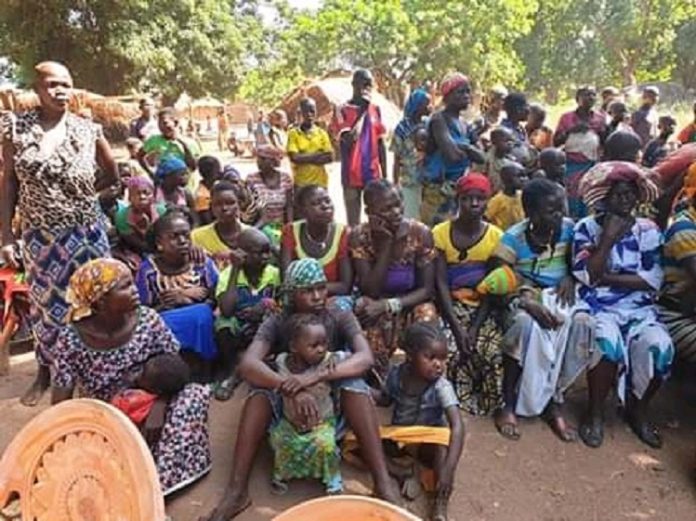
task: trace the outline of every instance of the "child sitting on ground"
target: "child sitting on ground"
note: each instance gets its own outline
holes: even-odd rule
[[[195,198],[195,209],[198,215],[200,224],[209,224],[213,219],[211,211],[211,194],[214,183],[220,179],[222,168],[219,160],[213,156],[201,156],[198,161],[198,170],[201,178]]]
[[[148,176],[144,177],[131,177],[128,181],[128,205],[120,207],[116,213],[114,220],[115,226],[119,236],[119,248],[113,255],[126,263],[133,272],[137,272],[143,256],[150,251],[147,235],[152,224],[162,215],[166,212],[166,204],[154,202],[154,185]]]
[[[286,379],[280,390],[283,394],[283,418],[270,430],[270,443],[274,453],[274,466],[272,484],[274,491],[281,494],[287,491],[287,479],[320,478],[329,494],[342,493],[343,485],[340,470],[340,455],[336,437],[336,413],[330,384],[322,380],[323,376],[332,371],[336,364],[350,356],[342,351],[330,352],[326,328],[320,315],[298,313],[290,316],[284,325],[289,344],[289,352],[278,355],[275,360],[278,373]],[[295,400],[283,391],[287,382],[292,383],[296,378],[309,379],[314,383],[302,389],[314,396],[318,419],[311,424],[298,408]]]
[[[668,115],[659,117],[658,124],[659,135],[650,141],[646,147],[643,157],[642,165],[651,168],[657,165],[661,160],[665,158],[670,151],[670,147],[668,143],[669,139],[675,131],[677,121],[671,116]]]
[[[431,520],[446,521],[448,504],[452,491],[456,469],[463,450],[465,434],[457,397],[451,383],[444,377],[449,353],[445,336],[435,322],[416,322],[406,329],[403,340],[403,346],[407,357],[405,362],[390,369],[385,382],[384,389],[375,396],[378,405],[387,406],[394,404],[391,426],[449,427],[448,432],[432,429],[422,432],[424,441],[417,444],[417,460],[435,471],[435,487],[436,493]],[[393,441],[387,447],[394,454],[394,442],[399,442],[399,430],[392,429],[393,436],[382,436]],[[429,442],[435,439],[440,443]]]
[[[521,191],[529,180],[529,176],[525,168],[521,164],[507,159],[501,168],[500,173],[503,189],[491,198],[487,205],[486,218],[490,223],[496,225],[503,231],[515,224],[522,221],[525,217],[521,199]]]
[[[188,366],[178,354],[169,353],[156,355],[148,359],[143,365],[139,366],[137,371],[129,376],[128,388],[115,395],[110,403],[123,412],[143,431],[147,426],[147,420],[154,411],[157,401],[162,402],[158,414],[163,414],[170,399],[184,388],[190,381],[190,371]]]
[[[233,376],[238,354],[250,344],[259,326],[268,313],[276,311],[277,307],[276,301],[281,282],[279,268],[271,264],[271,243],[267,236],[254,227],[247,227],[239,234],[237,250],[232,253],[236,262],[221,271],[216,289],[216,296],[220,309],[220,314],[215,323],[216,337],[220,359],[214,392],[216,399],[223,401],[230,399],[238,380]]]

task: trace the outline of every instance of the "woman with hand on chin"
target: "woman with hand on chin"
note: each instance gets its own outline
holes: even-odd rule
[[[15,115],[9,114],[2,120],[4,172],[2,183],[2,256],[9,265],[16,266],[18,247],[12,224],[16,212],[18,213],[24,248],[22,254],[30,286],[31,320],[39,369],[36,380],[21,400],[24,405],[35,406],[50,383],[49,367],[58,330],[63,326],[69,307],[64,298],[71,275],[78,267],[91,259],[109,255],[109,244],[105,227],[105,218],[99,207],[98,192],[118,182],[118,171],[109,146],[99,125],[70,113],[68,109],[73,84],[69,69],[57,62],[42,62],[35,67],[36,80],[33,86],[39,98],[39,108]],[[97,177],[98,166],[103,175]]]
[[[377,180],[369,183],[363,192],[368,222],[353,229],[349,240],[358,287],[362,297],[357,301],[355,309],[376,360],[375,368],[379,376],[383,377],[388,369],[389,359],[398,346],[401,332],[410,322],[424,320],[436,320],[438,316],[435,306],[429,302],[433,294],[434,284],[434,259],[436,255],[430,230],[423,224],[414,220],[404,218],[402,200],[397,188],[387,180]]]

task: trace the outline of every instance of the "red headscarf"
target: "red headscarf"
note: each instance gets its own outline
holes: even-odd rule
[[[443,98],[447,96],[451,92],[455,90],[462,85],[470,83],[468,77],[458,72],[453,72],[455,73],[448,74],[442,81],[440,85],[440,91]]]
[[[492,191],[491,184],[487,176],[479,173],[471,172],[460,177],[456,185],[456,193],[459,195],[464,195],[472,191],[476,190],[484,193],[486,197],[490,196]]]

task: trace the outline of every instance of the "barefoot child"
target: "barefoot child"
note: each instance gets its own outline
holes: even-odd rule
[[[278,355],[275,361],[278,373],[284,377],[294,377],[306,384],[303,390],[314,398],[317,414],[315,421],[307,420],[294,398],[283,396],[283,418],[270,430],[270,443],[274,453],[274,467],[272,485],[277,494],[287,492],[287,479],[314,478],[322,480],[328,494],[342,493],[343,485],[340,470],[340,456],[336,439],[336,416],[330,383],[321,380],[323,374],[331,371],[336,363],[348,357],[347,352],[329,352],[326,328],[320,316],[313,314],[296,314],[290,316],[284,326],[289,343],[289,352]],[[306,385],[307,380],[317,383]]]
[[[230,399],[236,383],[233,376],[237,353],[245,350],[254,337],[259,326],[268,313],[277,309],[276,299],[280,284],[280,270],[271,264],[271,246],[269,238],[256,228],[248,227],[239,234],[238,247],[232,254],[237,261],[221,272],[216,290],[216,298],[220,307],[220,315],[215,322],[216,336],[220,357],[218,381],[214,394],[217,400],[224,401]]]
[[[417,459],[435,471],[436,494],[431,518],[436,521],[446,521],[448,504],[454,481],[454,476],[463,448],[465,434],[457,397],[451,384],[444,376],[448,357],[447,340],[434,322],[416,322],[406,329],[403,339],[403,345],[407,358],[405,362],[390,369],[385,382],[384,389],[375,396],[378,405],[387,406],[393,403],[392,426],[449,427],[449,445],[423,442],[417,446]],[[394,431],[393,441],[398,441],[398,431]]]

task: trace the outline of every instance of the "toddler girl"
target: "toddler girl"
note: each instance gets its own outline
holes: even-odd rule
[[[329,351],[326,328],[319,316],[308,314],[293,314],[285,324],[290,352],[277,355],[276,362],[278,373],[285,377],[296,377],[318,382],[303,389],[314,397],[318,414],[318,421],[313,423],[301,414],[293,398],[283,397],[283,418],[271,429],[270,441],[274,454],[274,467],[272,485],[277,494],[287,492],[286,480],[296,478],[320,478],[329,494],[341,493],[343,486],[340,470],[340,456],[336,439],[336,413],[329,383],[319,381],[320,376],[333,369],[336,363],[348,357],[347,353]]]
[[[431,518],[436,521],[446,521],[448,504],[454,481],[454,475],[464,446],[464,426],[460,415],[458,399],[451,383],[444,376],[448,357],[447,340],[435,322],[417,322],[406,328],[402,344],[407,356],[406,361],[390,369],[381,392],[377,393],[376,400],[379,405],[386,406],[393,404],[392,426],[449,427],[449,441],[447,445],[430,441],[441,437],[432,429],[422,429],[422,441],[417,442],[417,459],[435,472],[436,494]],[[407,445],[406,440],[413,444],[413,431],[400,439],[400,434],[407,434],[402,428],[384,429],[384,437]]]

